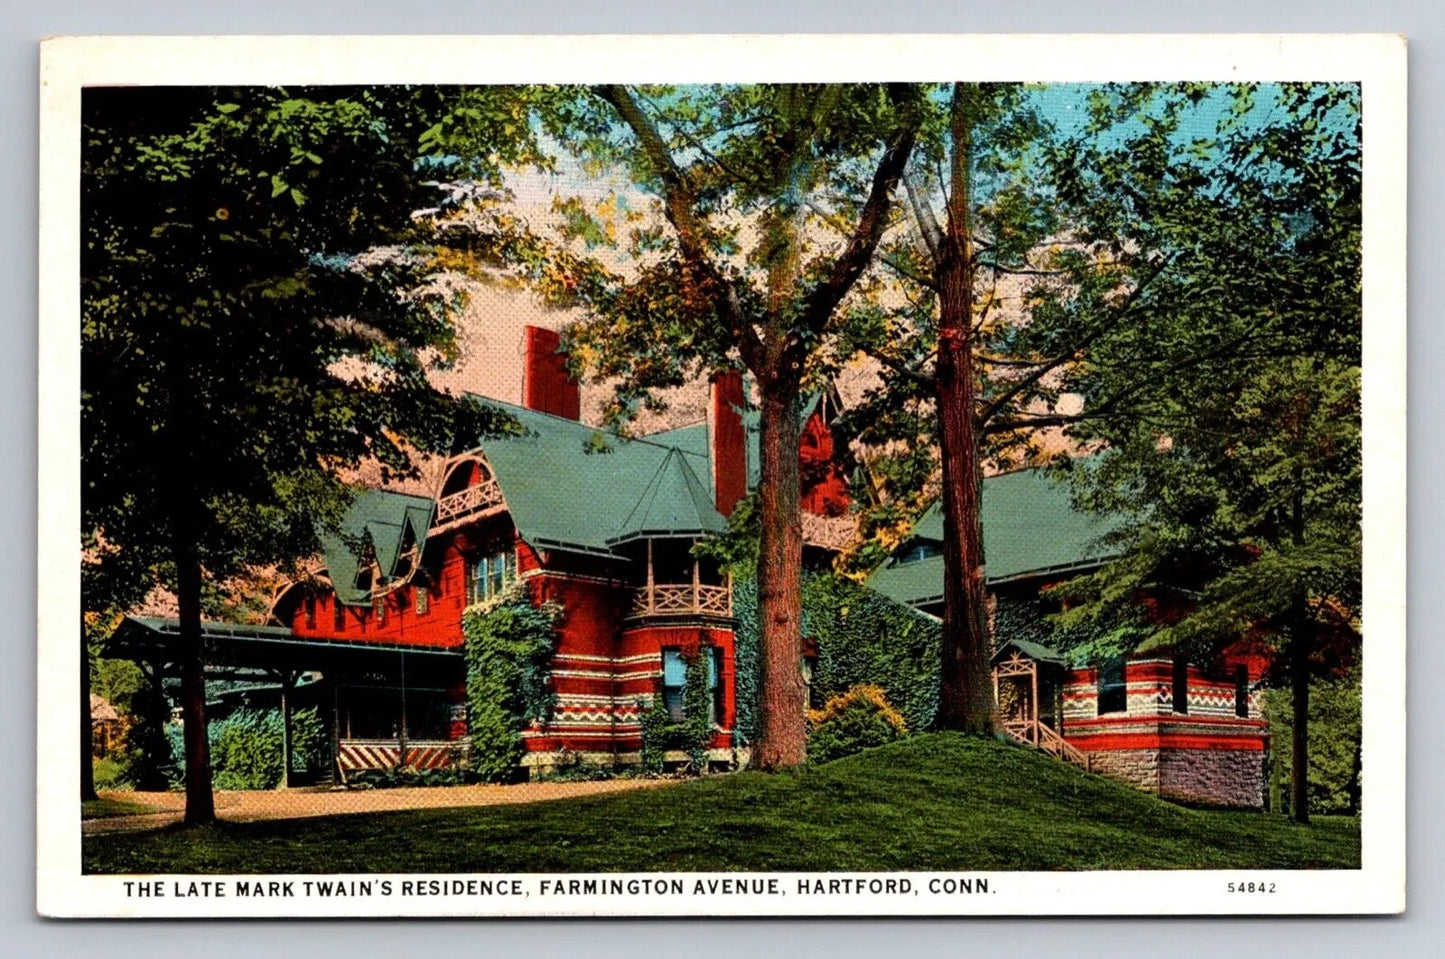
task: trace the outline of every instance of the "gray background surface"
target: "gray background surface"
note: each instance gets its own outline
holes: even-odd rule
[[[1112,0],[1021,0],[986,4],[932,0],[811,0],[783,5],[765,0],[672,4],[616,0],[540,2],[350,0],[342,5],[309,0],[12,0],[0,16],[0,127],[5,133],[0,155],[1,286],[7,304],[0,312],[0,624],[0,783],[0,955],[63,957],[426,956],[766,956],[1085,956],[1420,956],[1444,954],[1442,911],[1439,727],[1436,685],[1445,673],[1439,642],[1442,594],[1431,581],[1441,562],[1440,431],[1445,340],[1438,305],[1445,297],[1438,252],[1442,245],[1442,91],[1445,18],[1436,0],[1296,0],[1286,3],[1234,0],[1174,4]],[[1410,38],[1410,571],[1409,913],[1404,919],[1306,920],[1273,919],[1090,920],[462,922],[55,923],[34,919],[34,685],[36,380],[36,293],[38,40],[60,34],[340,34],[749,32],[1401,32]]]

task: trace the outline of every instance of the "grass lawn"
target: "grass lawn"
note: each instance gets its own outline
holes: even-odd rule
[[[100,798],[95,800],[85,801],[82,805],[82,819],[89,819],[103,818],[153,813],[157,811],[152,807],[143,803],[105,798]]]
[[[525,805],[380,813],[84,837],[83,866],[89,873],[556,872],[576,871],[1071,870],[1149,868],[1359,868],[1358,820],[1324,817],[1305,828],[1276,815],[1186,809],[1078,770],[1019,745],[935,733],[790,774],[740,773],[650,790]]]

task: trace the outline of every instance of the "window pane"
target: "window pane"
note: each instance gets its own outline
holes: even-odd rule
[[[1097,699],[1098,704],[1097,708],[1098,714],[1127,712],[1127,689],[1124,660],[1119,658],[1102,661],[1098,668]]]
[[[681,687],[685,685],[686,675],[686,663],[679,650],[665,648],[662,652],[663,664],[663,682],[665,687]]]
[[[1183,714],[1188,714],[1188,665],[1186,660],[1176,659],[1173,664],[1173,679],[1172,690],[1173,712]]]
[[[490,574],[489,595],[494,596],[500,593],[503,589],[505,569],[505,559],[503,554],[499,554],[490,558],[488,565]]]
[[[409,739],[428,740],[447,740],[450,734],[451,714],[451,705],[446,693],[441,690],[420,690],[408,689],[406,695],[407,734]]]
[[[346,687],[341,690],[342,705],[347,719],[347,734],[350,738],[363,739],[394,739],[398,737],[401,708],[400,690],[386,688]]]
[[[1248,695],[1249,691],[1249,679],[1247,667],[1240,663],[1236,668],[1235,680],[1236,684],[1235,707],[1236,716],[1240,718],[1247,718],[1249,713]]]

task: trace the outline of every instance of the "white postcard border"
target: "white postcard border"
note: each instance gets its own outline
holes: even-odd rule
[[[1402,911],[1405,903],[1405,387],[1406,60],[1404,38],[1385,35],[1219,35],[757,36],[439,37],[69,37],[45,41],[41,61],[38,576],[37,907],[43,915],[141,917],[468,915],[1358,914]],[[543,896],[512,899],[438,896],[300,897],[269,899],[125,896],[122,877],[81,876],[77,769],[79,572],[75,537],[79,524],[79,106],[83,85],[335,83],[582,83],[602,81],[1024,80],[1041,82],[1158,80],[1362,82],[1364,158],[1364,607],[1362,865],[1360,870],[895,874],[923,883],[936,876],[984,878],[990,892],[953,896],[868,894],[861,896]],[[1228,893],[1230,882],[1274,882],[1272,895]],[[792,889],[798,874],[772,874]],[[230,883],[257,877],[193,877]],[[318,877],[269,877],[301,883]],[[550,877],[515,877],[528,884]]]

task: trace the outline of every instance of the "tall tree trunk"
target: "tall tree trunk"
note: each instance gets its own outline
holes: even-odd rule
[[[944,510],[944,605],[940,705],[936,722],[940,727],[988,734],[996,728],[996,707],[989,672],[990,645],[985,623],[981,505],[980,429],[975,416],[975,378],[973,356],[973,254],[971,238],[970,168],[972,155],[971,122],[964,85],[954,87],[951,111],[952,144],[946,229],[939,244],[936,263],[940,305],[939,342],[936,370]]]
[[[752,761],[758,768],[769,770],[800,765],[806,761],[805,690],[802,676],[801,605],[801,572],[802,538],[800,510],[799,433],[796,386],[779,385],[775,377],[761,382],[760,441],[761,474],[758,490],[761,528],[758,567],[760,641],[759,664],[759,738]]]
[[[181,692],[185,770],[186,803],[184,821],[188,824],[210,823],[215,820],[205,703],[201,610],[202,570],[197,550],[192,538],[194,529],[185,510],[178,510],[172,533],[174,558],[177,566],[177,594],[179,610],[179,653],[182,683]]]
[[[80,631],[80,727],[79,732],[80,754],[80,790],[82,802],[98,799],[94,785],[94,773],[92,757],[92,724],[90,710],[91,679],[90,674],[89,646],[83,624]]]

